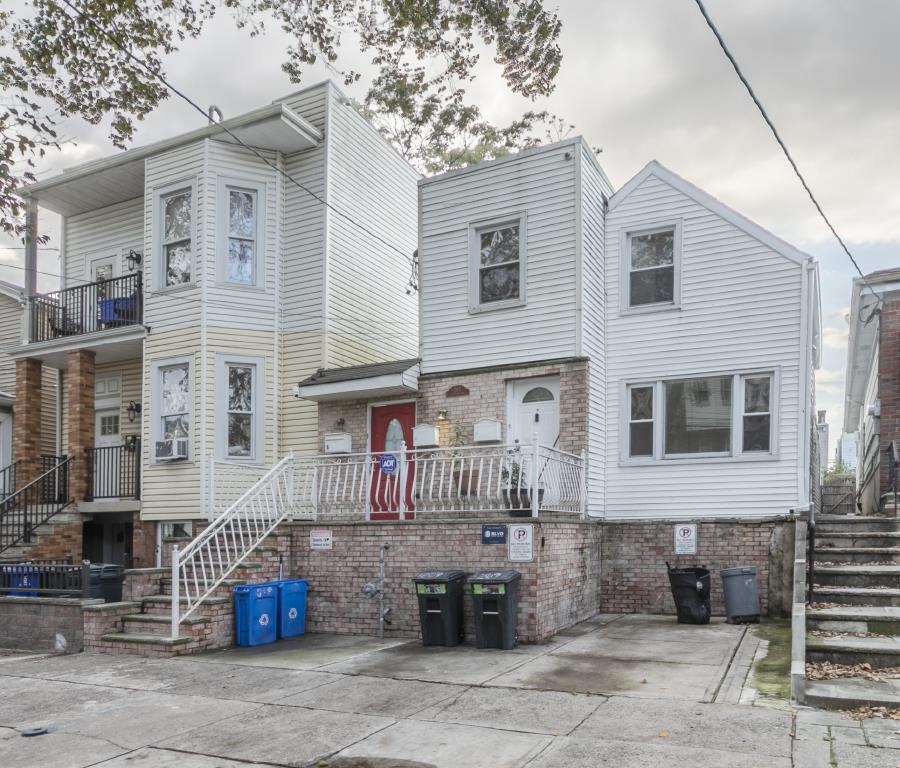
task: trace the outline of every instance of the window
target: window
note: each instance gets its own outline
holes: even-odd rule
[[[263,362],[262,358],[218,355],[218,385],[217,452],[221,459],[239,461],[257,461],[262,459],[260,448],[263,444],[260,391],[259,392]]]
[[[665,422],[665,455],[696,454],[728,454],[731,449],[731,409],[732,377],[723,377],[690,379],[665,382],[666,413]]]
[[[161,197],[162,213],[162,285],[169,287],[191,282],[192,266],[192,190],[181,190]]]
[[[639,459],[689,459],[700,457],[768,456],[776,453],[773,444],[775,410],[776,373],[731,374],[666,380],[628,385],[623,389],[626,405],[623,415],[622,456]]]
[[[544,402],[553,401],[554,397],[553,393],[545,387],[535,387],[526,393],[522,400],[523,403]]]
[[[99,432],[101,437],[114,436],[119,434],[119,417],[118,413],[113,415],[105,415],[100,417],[100,428]]]
[[[743,388],[744,392],[742,421],[743,441],[743,452],[769,452],[771,441],[771,400],[772,376],[766,376],[750,376],[742,377]]]
[[[524,216],[516,220],[474,227],[470,230],[471,246],[472,297],[470,303],[472,310],[497,309],[524,304],[525,268]]]
[[[653,435],[654,431],[653,412],[653,386],[631,386],[629,390],[630,409],[629,422],[629,455],[653,457]]]
[[[190,366],[187,362],[159,367],[161,390],[161,400],[160,417],[161,421],[160,440],[166,440],[190,437],[190,431]]]
[[[250,285],[255,284],[256,239],[257,221],[257,193],[251,190],[237,189],[228,187],[227,259],[226,282]]]
[[[646,231],[629,233],[625,238],[625,249],[624,272],[627,276],[627,284],[623,286],[623,291],[627,298],[627,307],[639,307],[657,305],[672,305],[678,303],[678,258],[680,235],[678,224]]]

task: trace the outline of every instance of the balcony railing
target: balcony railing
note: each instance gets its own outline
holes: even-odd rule
[[[89,485],[90,500],[107,499],[140,499],[140,460],[141,452],[139,439],[132,439],[124,445],[90,448],[85,450],[87,463],[91,473]]]
[[[39,342],[70,336],[92,333],[111,328],[139,325],[143,322],[142,279],[140,271],[122,277],[82,285],[43,295],[36,295],[30,298],[31,308],[30,342]]]

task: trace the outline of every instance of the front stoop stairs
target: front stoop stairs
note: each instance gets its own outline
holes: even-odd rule
[[[817,520],[815,581],[812,593],[812,603],[836,603],[839,607],[809,608],[806,613],[806,658],[808,662],[828,662],[847,665],[869,664],[871,674],[821,681],[806,680],[806,704],[831,709],[850,709],[862,706],[880,706],[900,708],[900,679],[883,678],[878,671],[887,668],[900,668],[900,523],[892,504],[884,510],[886,516],[820,516]],[[834,637],[811,635],[814,630],[850,634]],[[856,633],[872,633],[867,637],[856,637]]]

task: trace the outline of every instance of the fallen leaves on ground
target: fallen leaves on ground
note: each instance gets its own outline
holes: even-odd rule
[[[884,634],[871,632],[847,632],[824,630],[809,630],[808,634],[816,637],[835,638],[849,637],[862,638],[878,638],[887,637]]]
[[[854,719],[859,720],[870,718],[875,718],[900,720],[900,708],[892,708],[880,706],[873,707],[871,706],[863,706],[852,710],[842,710],[843,713]]]
[[[808,604],[808,608],[812,610],[819,610],[850,607],[846,604],[839,603],[833,602],[812,602]]]
[[[900,678],[900,667],[873,668],[871,664],[865,663],[852,665],[838,664],[825,661],[821,662],[806,662],[806,679],[811,680],[826,680],[844,678],[859,678],[871,681],[878,682],[889,679],[895,679]]]

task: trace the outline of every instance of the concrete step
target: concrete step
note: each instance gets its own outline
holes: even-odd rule
[[[194,652],[199,646],[197,639],[189,635],[182,635],[176,638],[167,637],[151,634],[122,632],[106,634],[101,637],[100,651],[110,653],[132,653],[145,656],[151,655],[158,656],[171,656],[190,653]]]
[[[843,678],[825,681],[807,681],[805,687],[807,705],[821,708],[847,710],[863,706],[882,706],[892,708],[900,708],[900,681],[894,680],[871,681],[859,678]]]
[[[127,615],[123,617],[123,630],[125,634],[132,634],[149,635],[169,637],[171,632],[171,615],[151,614],[142,614]],[[194,627],[209,625],[210,620],[203,616],[191,616],[181,621],[181,626],[186,629]]]
[[[900,531],[900,518],[893,517],[850,515],[817,515],[816,520],[816,530],[817,536],[821,533],[829,532],[857,530],[886,531]]]
[[[892,547],[900,545],[900,531],[856,530],[850,531],[838,531],[826,533],[816,533],[816,550],[832,548],[853,548]]]
[[[815,586],[870,587],[879,587],[900,588],[900,566],[888,565],[856,565],[822,566],[816,565],[814,577]]]
[[[160,615],[168,617],[171,615],[172,599],[171,595],[154,595],[145,597],[141,600],[142,612],[145,615]],[[203,606],[219,606],[232,603],[233,599],[230,597],[210,597],[205,600],[198,609],[201,616],[203,611]],[[179,600],[179,604],[187,607],[188,603],[187,598],[181,597]]]
[[[254,580],[243,578],[230,578],[225,580],[215,588],[213,596],[230,598],[233,593],[233,587],[250,583]],[[164,578],[160,580],[160,590],[163,595],[171,595],[171,578]]]
[[[842,605],[865,606],[900,607],[900,589],[880,588],[842,587],[829,587],[816,585],[813,590],[813,602],[837,603]]]
[[[806,661],[815,662],[829,661],[833,663],[851,665],[867,663],[876,668],[900,666],[900,637],[822,637],[807,634],[806,643]]]
[[[888,635],[900,635],[900,607],[849,606],[837,608],[811,609],[806,610],[807,628],[813,630],[840,632],[856,632],[865,633],[870,632]]]
[[[817,546],[815,551],[817,563],[827,561],[844,564],[873,564],[894,563],[900,565],[900,547],[863,547],[859,546],[839,547],[821,547]]]

